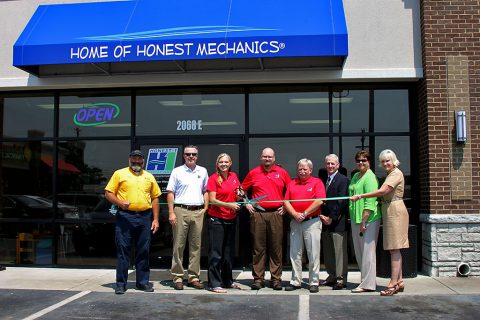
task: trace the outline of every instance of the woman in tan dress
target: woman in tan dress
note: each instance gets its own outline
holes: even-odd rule
[[[390,296],[398,292],[402,292],[405,287],[402,272],[402,258],[400,249],[409,248],[408,233],[408,229],[409,219],[408,212],[403,201],[404,187],[404,178],[403,174],[397,167],[400,163],[392,150],[387,149],[381,152],[379,156],[379,161],[381,165],[387,172],[387,176],[385,181],[381,187],[376,191],[353,196],[349,199],[356,201],[361,198],[380,197],[383,225],[383,242],[384,250],[389,250],[391,255],[391,279],[386,289],[381,291],[381,295]]]

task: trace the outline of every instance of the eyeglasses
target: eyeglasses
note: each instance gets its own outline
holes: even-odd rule
[[[356,163],[366,163],[369,161],[366,159],[356,159]]]
[[[184,153],[185,156],[197,156],[197,153]]]

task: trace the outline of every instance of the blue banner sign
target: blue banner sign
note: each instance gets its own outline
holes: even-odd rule
[[[304,0],[300,1],[272,0],[249,0],[237,1],[215,0],[204,1],[192,0],[173,1],[161,0],[134,0],[124,1],[40,5],[14,45],[14,65],[18,67],[40,65],[171,60],[238,58],[333,56],[348,56],[348,37],[342,0]]]

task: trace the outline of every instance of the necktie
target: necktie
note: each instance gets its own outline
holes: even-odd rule
[[[327,183],[326,184],[326,188],[328,188],[330,184],[331,180],[331,176],[328,176]]]

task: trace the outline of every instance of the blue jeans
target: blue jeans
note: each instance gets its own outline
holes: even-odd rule
[[[116,215],[116,223],[115,232],[117,252],[116,285],[122,287],[126,287],[128,278],[128,271],[132,242],[135,246],[136,286],[148,284],[150,272],[149,261],[149,251],[151,239],[151,232],[152,214],[151,210],[145,213],[138,214],[125,212],[126,211],[119,210]]]

